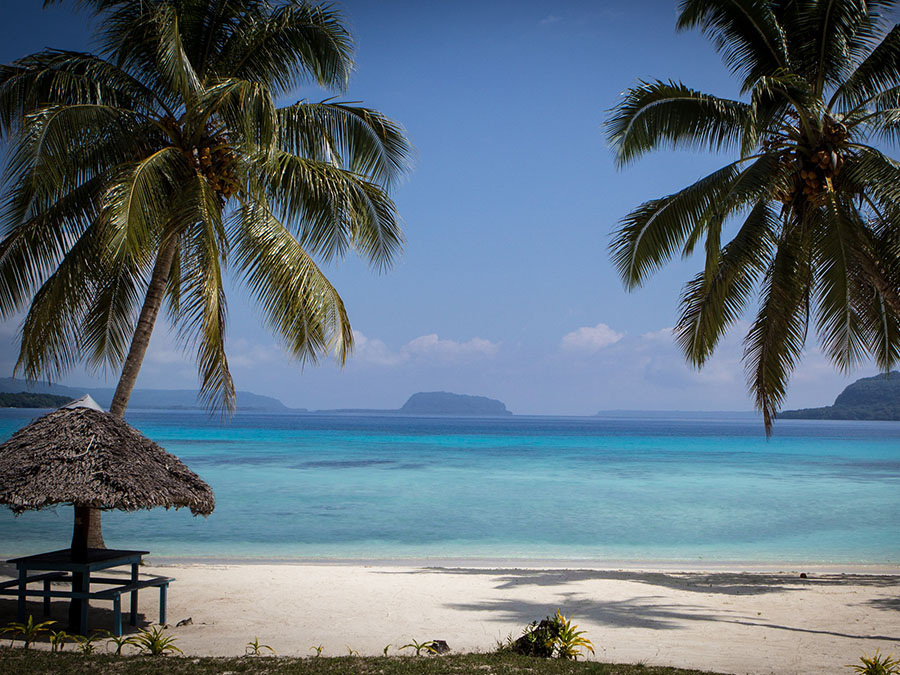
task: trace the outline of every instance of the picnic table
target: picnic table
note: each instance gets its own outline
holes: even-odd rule
[[[16,565],[19,578],[0,583],[0,595],[12,595],[18,598],[18,621],[25,622],[26,600],[28,596],[42,596],[44,615],[49,616],[51,598],[57,597],[80,601],[80,609],[70,630],[86,636],[88,629],[89,600],[112,600],[114,613],[114,635],[121,636],[121,594],[130,592],[130,625],[137,625],[138,591],[143,588],[156,587],[160,588],[160,624],[164,624],[166,619],[166,597],[168,584],[175,579],[157,576],[141,579],[139,575],[139,566],[146,551],[103,549],[87,549],[86,553],[73,556],[72,549],[64,549],[50,552],[12,559],[6,562]],[[130,576],[92,576],[93,572],[130,565]],[[71,590],[52,589],[52,582],[71,582]],[[42,589],[29,588],[28,584],[42,582]],[[91,590],[91,584],[105,587],[100,590]]]

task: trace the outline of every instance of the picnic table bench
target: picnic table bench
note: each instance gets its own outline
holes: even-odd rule
[[[50,616],[50,599],[55,597],[81,601],[78,626],[71,627],[74,632],[87,634],[89,600],[112,600],[114,617],[113,635],[118,636],[122,635],[121,614],[121,596],[125,593],[130,593],[130,611],[129,622],[132,626],[137,624],[138,590],[157,586],[160,591],[160,625],[166,622],[166,604],[168,584],[175,580],[169,577],[157,576],[141,579],[138,570],[142,557],[148,552],[110,549],[88,549],[87,555],[74,560],[70,548],[47,553],[13,559],[8,562],[17,566],[18,578],[0,583],[0,595],[12,595],[18,598],[18,621],[25,622],[26,597],[33,596],[42,597],[44,616]],[[91,572],[124,565],[131,565],[130,577],[92,577]],[[53,582],[71,582],[71,590],[52,589]],[[29,588],[28,584],[42,581],[42,588]],[[107,588],[91,591],[91,584],[107,586]],[[38,574],[29,574],[30,571],[42,571]]]

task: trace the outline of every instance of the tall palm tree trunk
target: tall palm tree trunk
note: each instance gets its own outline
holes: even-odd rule
[[[162,301],[177,246],[177,237],[172,236],[164,245],[157,258],[139,318],[114,396],[111,403],[109,412],[114,416],[123,417],[131,394],[136,383]]]
[[[123,417],[131,394],[136,382],[162,301],[177,246],[177,237],[173,236],[164,244],[158,255],[133,337],[110,408],[110,413],[118,417]],[[86,556],[87,548],[106,548],[102,535],[101,510],[92,508],[76,506],[71,548],[74,556],[79,557]],[[69,613],[70,626],[78,626],[80,621],[81,600],[73,599],[70,604]],[[79,575],[75,575],[74,583],[80,585]]]
[[[152,333],[155,322],[160,308],[177,246],[177,237],[172,236],[164,245],[157,257],[138,321],[114,396],[110,406],[110,414],[122,418],[136,382]],[[87,523],[80,523],[76,513],[76,524],[73,534],[73,549],[96,548],[105,548],[102,536],[102,529],[99,509],[90,509]]]

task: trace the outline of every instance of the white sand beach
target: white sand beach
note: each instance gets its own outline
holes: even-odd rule
[[[900,578],[889,569],[848,569],[802,568],[809,578],[800,578],[801,569],[755,569],[749,572],[723,567],[690,572],[666,570],[567,568],[551,564],[525,568],[516,563],[484,565],[445,560],[440,566],[434,563],[170,564],[145,566],[145,572],[176,577],[169,591],[168,621],[186,655],[242,655],[247,642],[256,638],[286,656],[310,656],[312,646],[323,645],[323,656],[347,655],[349,648],[363,655],[379,655],[387,643],[396,648],[413,640],[443,639],[456,651],[490,651],[511,632],[517,638],[527,623],[553,613],[558,606],[585,631],[596,647],[596,659],[709,669],[728,673],[777,674],[811,674],[850,672],[844,666],[876,651],[900,653]],[[141,617],[146,623],[158,620],[158,594],[151,590],[141,593]],[[108,602],[92,608],[92,626],[108,628],[112,620]],[[15,601],[8,597],[0,600],[0,625],[15,618]],[[54,618],[65,618],[63,603],[54,603]],[[176,622],[190,618],[192,623],[175,628]],[[40,604],[32,603],[29,610],[40,614]],[[0,572],[12,577],[7,565]]]

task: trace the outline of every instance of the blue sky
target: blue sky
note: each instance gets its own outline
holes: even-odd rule
[[[415,391],[444,390],[500,398],[513,412],[527,414],[591,414],[601,409],[751,410],[741,360],[742,325],[732,330],[709,365],[698,373],[685,365],[668,332],[676,320],[678,291],[700,264],[698,260],[676,261],[635,292],[624,291],[606,251],[617,220],[642,201],[675,190],[719,166],[724,158],[701,153],[663,152],[618,171],[601,127],[608,111],[637,79],[675,79],[719,95],[737,97],[737,88],[712,48],[699,33],[675,33],[675,0],[553,2],[540,0],[431,2],[347,0],[339,5],[357,42],[357,72],[342,100],[360,100],[403,123],[417,149],[416,168],[394,194],[408,236],[405,252],[391,271],[377,275],[352,256],[326,271],[345,299],[357,338],[357,349],[343,370],[330,360],[303,369],[286,358],[239,287],[230,292],[228,352],[237,388],[276,396],[295,408],[398,407]],[[5,62],[45,47],[90,50],[89,17],[72,11],[73,2],[43,10],[37,1],[6,6],[0,32],[0,58]],[[806,357],[792,379],[787,407],[828,404],[850,380],[876,372],[871,364],[844,377],[821,356],[812,335]],[[195,388],[196,367],[159,323],[138,386],[164,388]],[[10,375],[15,360],[17,320],[0,325],[0,375]],[[113,387],[119,374],[76,371],[62,382],[71,385],[103,383]],[[322,98],[322,92],[301,89],[290,98]]]

